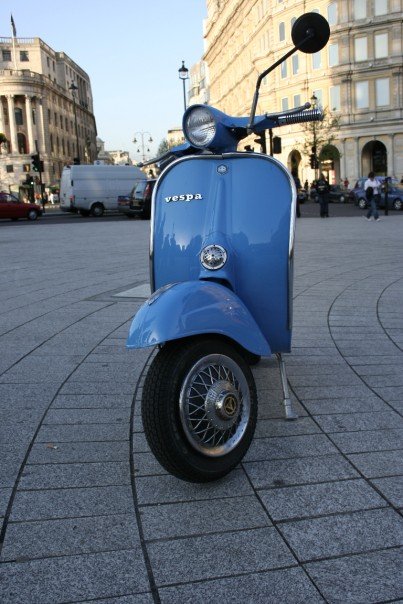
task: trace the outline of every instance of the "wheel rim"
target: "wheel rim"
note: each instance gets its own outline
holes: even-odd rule
[[[96,205],[95,207],[94,205],[93,212],[94,216],[101,216],[103,212],[103,210],[100,206]]]
[[[366,201],[362,199],[360,199],[358,204],[361,209],[364,209],[366,206]]]
[[[402,202],[399,200],[395,200],[394,203],[394,209],[399,210],[402,208]]]
[[[37,214],[35,210],[31,210],[28,215],[28,218],[31,220],[35,220],[37,216]]]
[[[194,448],[206,456],[215,457],[226,455],[236,448],[245,433],[250,417],[250,397],[249,388],[243,372],[234,360],[224,355],[212,354],[202,358],[191,368],[184,380],[180,395],[179,406],[181,422],[187,439]]]

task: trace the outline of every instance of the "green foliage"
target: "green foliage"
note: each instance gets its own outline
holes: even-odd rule
[[[8,142],[6,136],[5,137],[4,133],[0,133],[0,144]]]
[[[324,117],[321,122],[309,122],[302,124],[304,138],[300,146],[303,154],[309,156],[312,152],[312,148],[316,146],[316,156],[322,160],[332,160],[337,159],[341,156],[338,151],[332,144],[335,139],[340,128],[339,124],[340,118],[334,115],[327,108],[323,109]]]
[[[164,138],[160,143],[157,152],[157,157],[158,157],[166,153],[170,148],[168,142],[166,138]]]

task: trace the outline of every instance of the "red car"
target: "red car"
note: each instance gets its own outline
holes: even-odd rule
[[[21,201],[15,196],[6,192],[0,192],[0,219],[8,219],[17,220],[20,218],[25,218],[32,221],[37,219],[38,216],[42,215],[42,209],[37,204],[31,203],[25,203]]]

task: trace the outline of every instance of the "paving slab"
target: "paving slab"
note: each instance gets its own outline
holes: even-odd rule
[[[308,573],[328,602],[335,603],[347,602],[353,604],[373,604],[383,602],[396,601],[402,596],[401,563],[403,552],[401,547],[384,551],[344,557],[337,559],[307,564],[305,568]]]
[[[0,265],[0,349],[0,413],[2,480],[7,482],[0,492],[0,521],[3,526],[0,560],[0,600],[7,602],[99,602],[114,604],[206,602],[378,602],[403,600],[403,586],[396,566],[401,534],[403,412],[403,322],[397,309],[403,294],[403,265],[395,250],[402,247],[403,214],[395,213],[380,224],[385,232],[370,230],[361,218],[299,219],[295,261],[294,342],[293,353],[285,355],[292,400],[300,419],[295,422],[284,421],[280,375],[276,358],[264,359],[253,370],[259,397],[258,423],[253,444],[245,459],[229,476],[213,484],[189,484],[172,477],[157,463],[146,442],[140,413],[144,368],[153,350],[126,351],[125,344],[131,318],[142,300],[115,295],[147,283],[148,222],[106,218],[101,221],[66,220],[61,224],[37,224],[35,229],[6,226],[14,236],[3,243]],[[367,264],[373,246],[383,247],[382,258]],[[83,265],[81,257],[98,256],[98,266]],[[120,258],[136,258],[136,262],[122,262]],[[46,236],[46,262],[42,261]]]

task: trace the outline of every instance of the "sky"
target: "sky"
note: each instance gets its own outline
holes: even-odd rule
[[[201,59],[203,52],[203,20],[206,16],[206,0],[121,0],[114,2],[107,0],[71,0],[63,4],[50,0],[41,0],[37,2],[2,0],[0,6],[0,37],[11,37],[11,13],[13,17],[18,37],[27,38],[39,37],[55,51],[63,51],[90,75],[98,135],[104,141],[106,150],[124,150],[129,152],[131,159],[139,160],[141,154],[137,154],[138,145],[132,142],[136,132],[149,132],[154,140],[150,148],[151,154],[156,153],[161,140],[166,137],[167,129],[181,125],[183,110],[183,84],[177,75],[183,59],[188,68]],[[144,142],[150,137],[145,133]]]

